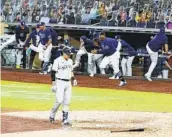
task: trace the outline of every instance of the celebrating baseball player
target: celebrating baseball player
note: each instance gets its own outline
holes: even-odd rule
[[[81,36],[80,39],[81,44],[80,49],[77,53],[74,66],[72,67],[75,68],[79,66],[79,63],[82,55],[87,54],[88,54],[88,73],[90,73],[90,76],[93,77],[96,72],[96,66],[95,62],[97,61],[98,65],[99,65],[103,57],[103,55],[99,54],[92,54],[91,51],[96,48],[96,49],[99,47],[94,46],[94,44],[92,40],[87,38],[86,36]],[[100,71],[103,73],[101,70]]]
[[[21,20],[20,25],[19,24],[16,28],[15,37],[16,37],[17,47],[20,48],[22,49],[18,49],[17,54],[16,68],[20,68],[22,56],[23,58],[23,68],[26,68],[26,52],[24,48],[25,42],[27,38],[29,33],[29,29],[26,25],[24,21],[22,21]],[[23,56],[22,54],[23,52]]]
[[[28,49],[28,50],[31,49],[30,59],[29,64],[29,69],[32,69],[32,67],[34,59],[35,56],[38,51],[38,49],[37,48],[40,41],[39,34],[39,29],[40,25],[38,23],[36,26],[36,29],[32,31],[32,32],[29,36],[27,40],[26,39],[25,47],[30,47]],[[32,39],[32,44],[29,46],[29,44]]]
[[[52,109],[49,120],[50,120],[51,123],[54,123],[55,119],[55,116],[57,111],[61,104],[63,104],[63,109],[62,113],[63,113],[62,125],[70,125],[68,117],[69,105],[70,104],[72,88],[71,81],[72,80],[74,86],[78,85],[77,84],[77,82],[74,76],[73,71],[73,61],[70,59],[71,51],[69,48],[65,47],[62,52],[63,52],[63,55],[56,59],[53,64],[52,71],[52,81],[53,87],[52,85],[52,90],[56,92],[56,101],[54,106]]]
[[[121,39],[119,35],[118,34],[115,38],[119,41],[120,41],[122,46],[123,52],[127,53],[129,55],[127,55],[122,58],[121,64],[123,75],[124,76],[132,76],[132,63],[134,59],[134,58],[136,55],[137,54],[134,48],[130,46],[127,42]]]
[[[162,49],[163,45],[164,46],[164,50],[166,54],[168,51],[168,39],[166,35],[165,34],[165,28],[161,28],[159,33],[149,42],[148,43],[146,46],[146,48],[151,59],[151,64],[148,71],[145,75],[145,77],[148,81],[152,81],[151,76],[153,71],[157,64],[158,58],[158,51]]]
[[[41,74],[47,74],[48,67],[51,55],[52,45],[52,35],[50,31],[50,30],[45,27],[45,23],[43,22],[41,22],[40,27],[39,38],[40,36],[40,44],[38,46],[39,55],[39,59],[42,61],[42,72],[38,73]]]
[[[106,37],[104,32],[103,32],[99,34],[101,35],[100,36],[99,39],[95,39],[94,44],[95,45],[99,46],[100,45],[101,45],[101,49],[99,50],[92,50],[92,53],[97,54],[103,54],[104,56],[104,57],[100,65],[100,68],[104,70],[106,67],[106,66],[110,64],[113,68],[114,72],[113,79],[114,77],[114,80],[117,75],[120,79],[121,80],[119,86],[123,86],[127,83],[126,82],[123,77],[122,74],[119,69],[120,50],[121,48],[121,42],[111,38],[108,38]],[[111,77],[110,79],[112,79]]]

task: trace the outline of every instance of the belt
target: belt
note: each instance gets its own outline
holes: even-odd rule
[[[59,80],[69,82],[67,81],[71,81],[69,79],[65,79],[57,78]]]

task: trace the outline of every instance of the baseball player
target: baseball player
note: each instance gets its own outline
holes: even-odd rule
[[[22,56],[23,58],[23,68],[26,68],[26,52],[24,48],[25,42],[27,38],[29,33],[29,29],[26,25],[24,21],[22,21],[21,20],[20,25],[19,24],[16,28],[15,34],[17,45],[18,48],[22,48],[20,49],[18,49],[16,57],[17,58],[16,63],[16,68],[20,68]]]
[[[127,42],[121,39],[119,35],[118,35],[114,38],[116,38],[116,40],[120,41],[122,46],[123,51],[129,55],[123,57],[121,63],[122,70],[123,74],[123,76],[132,76],[132,63],[137,53],[136,52],[134,48],[130,46]]]
[[[74,66],[72,67],[75,68],[79,66],[79,63],[82,55],[87,54],[88,54],[88,73],[90,73],[90,77],[93,77],[96,72],[96,65],[94,64],[96,60],[97,61],[99,65],[102,59],[103,55],[99,54],[95,54],[95,55],[91,53],[91,49],[92,50],[99,47],[94,46],[93,42],[90,38],[89,40],[86,36],[81,36],[80,39],[81,44],[80,49],[77,53]],[[102,73],[104,72],[100,70]]]
[[[163,50],[166,52],[168,52],[168,39],[166,35],[165,34],[165,28],[161,28],[159,33],[150,41],[148,43],[146,46],[147,51],[150,56],[151,60],[151,64],[148,71],[145,75],[145,77],[148,81],[152,81],[151,76],[153,71],[157,64],[158,58],[158,51],[164,46],[165,49]]]
[[[45,23],[43,22],[41,22],[40,25],[40,33],[39,31],[40,42],[38,46],[39,55],[39,59],[44,63],[41,64],[43,64],[42,68],[42,72],[38,73],[41,74],[47,74],[48,67],[51,55],[52,45],[52,36],[50,30],[45,27]]]
[[[54,106],[51,111],[49,119],[51,123],[54,123],[55,119],[55,117],[56,113],[62,103],[63,106],[63,111],[62,109],[63,116],[62,121],[62,125],[70,125],[68,118],[69,104],[70,104],[72,88],[71,81],[72,80],[74,86],[78,85],[77,84],[77,82],[74,76],[73,71],[73,61],[70,59],[71,51],[69,48],[65,47],[62,52],[63,52],[63,55],[56,59],[55,60],[53,64],[52,71],[52,76],[51,74],[52,80],[52,90],[56,92],[56,101]]]
[[[100,33],[100,36],[98,40],[96,39],[94,42],[95,45],[99,46],[100,44],[98,43],[100,39],[101,43],[101,49],[99,50],[93,50],[92,53],[97,54],[103,54],[104,56],[104,57],[100,65],[100,68],[104,70],[106,67],[106,66],[110,64],[113,67],[114,73],[113,79],[114,77],[114,80],[117,75],[120,79],[121,80],[119,86],[123,86],[127,83],[126,82],[123,77],[122,74],[119,69],[120,50],[121,48],[121,42],[118,41],[114,39],[110,38],[108,38],[106,37],[104,32]]]
[[[29,65],[29,69],[32,69],[32,67],[35,56],[38,51],[38,49],[37,48],[40,41],[39,34],[39,29],[40,25],[38,23],[36,26],[36,29],[32,31],[32,32],[29,36],[27,40],[26,39],[25,47],[30,47],[26,50],[32,49],[31,50],[30,58]],[[32,44],[29,46],[29,44],[32,39]]]
[[[172,58],[172,52],[167,52],[169,53],[166,58],[164,55],[164,57],[160,57],[158,58],[158,62],[156,67],[159,73],[158,78],[168,79],[169,70],[172,70],[172,66],[170,66],[170,64],[168,62],[169,59]]]

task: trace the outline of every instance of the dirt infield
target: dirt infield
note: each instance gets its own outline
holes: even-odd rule
[[[88,76],[78,75],[76,75],[76,77],[78,81],[78,86],[83,87],[101,88],[120,89],[134,91],[138,91],[155,92],[172,93],[171,83],[172,83],[171,81],[156,81],[150,82],[143,80],[127,80],[127,85],[121,88],[122,87],[118,87],[119,81],[117,80],[110,80],[106,77],[96,77],[92,78]],[[6,80],[24,82],[43,83],[47,84],[51,84],[51,82],[50,75],[39,75],[38,73],[26,72],[22,71],[6,70],[2,69],[2,74],[1,72],[2,80]]]
[[[1,118],[1,128],[2,126],[1,131],[2,134],[5,133],[23,132],[30,131],[37,131],[53,129],[58,129],[60,127],[60,123],[59,123],[56,121],[55,125],[49,123],[48,120],[42,120],[30,118],[24,118],[20,117],[8,116],[2,115]]]

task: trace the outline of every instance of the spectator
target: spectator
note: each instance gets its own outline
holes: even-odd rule
[[[153,15],[155,14],[151,15],[151,17],[149,21],[147,21],[147,23],[146,27],[149,28],[155,28],[156,24],[155,19],[155,15]]]
[[[165,21],[164,14],[161,14],[159,20],[156,25],[156,27],[157,29],[162,28],[166,27],[165,26],[165,22],[164,19]]]
[[[21,20],[21,16],[20,12],[17,12],[16,17],[14,20],[16,22],[20,22]]]
[[[90,12],[90,17],[93,23],[94,22],[95,22],[96,19],[98,14],[98,2],[95,2],[93,7]]]
[[[57,11],[55,11],[52,13],[52,17],[50,19],[49,23],[52,23],[57,24],[59,22],[58,18]]]
[[[119,9],[119,3],[120,2],[116,1],[112,8],[112,11],[115,11]]]
[[[82,15],[82,22],[80,22],[84,25],[90,24],[90,17],[91,19],[90,12],[90,7],[88,7],[85,13],[85,14]]]
[[[121,17],[124,11],[124,7],[122,5],[119,9],[118,13],[118,17],[117,18],[119,22],[121,19]]]
[[[99,26],[108,26],[108,22],[107,15],[105,14],[103,14],[102,19],[101,18]]]
[[[117,13],[114,12],[112,15],[112,19],[108,21],[108,26],[118,26]]]
[[[107,11],[105,7],[105,3],[103,2],[100,7],[99,10],[99,15],[105,15],[103,14],[107,13]]]
[[[75,24],[75,20],[74,13],[72,11],[69,16],[68,14],[66,18],[67,20],[67,24]]]
[[[81,11],[77,11],[79,12],[76,14],[75,20],[75,24],[76,24],[80,25],[81,23],[82,18],[81,17]]]
[[[136,16],[136,12],[133,12],[131,18],[127,23],[127,27],[136,27],[136,19],[135,21]]]
[[[118,24],[118,26],[122,27],[126,27],[126,13],[124,11],[121,15],[121,18]]]
[[[167,24],[166,27],[167,25],[167,29],[172,29],[172,15],[171,13],[170,20]]]
[[[50,21],[50,19],[45,13],[43,17],[41,17],[40,22],[44,22],[46,26]]]
[[[143,13],[141,17],[137,23],[137,25],[136,26],[140,28],[145,28],[146,26],[146,15]]]

